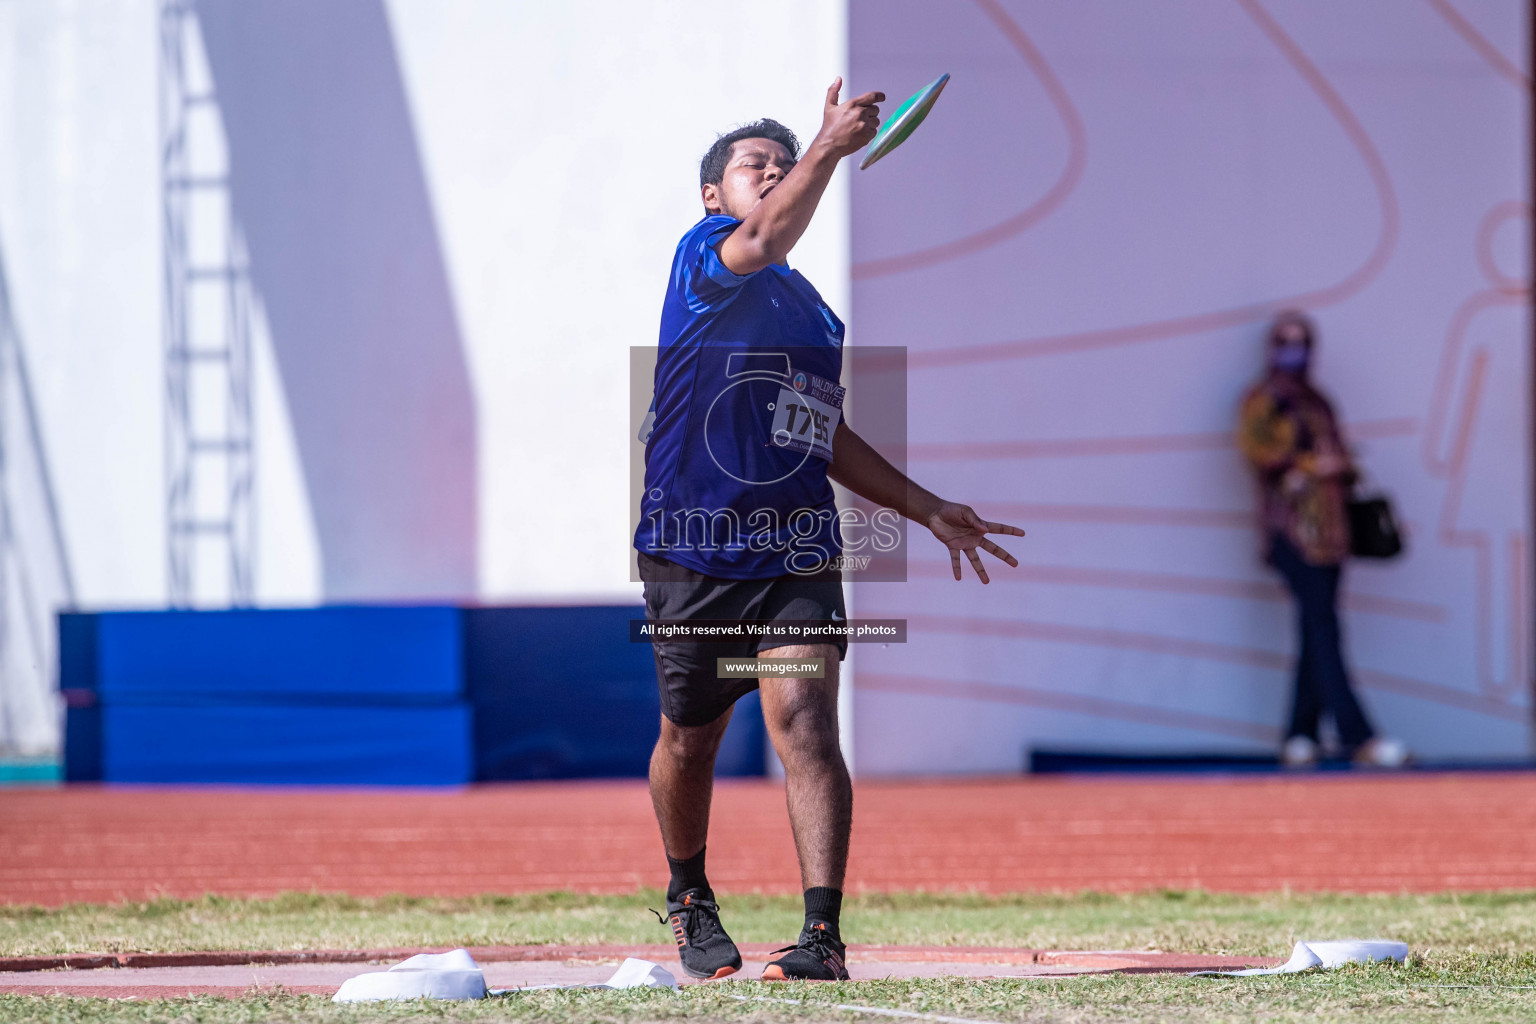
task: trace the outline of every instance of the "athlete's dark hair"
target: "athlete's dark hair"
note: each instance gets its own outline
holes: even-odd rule
[[[703,157],[700,168],[700,187],[706,184],[718,184],[722,181],[725,168],[729,161],[733,144],[744,139],[763,138],[780,143],[788,150],[792,158],[798,159],[799,143],[793,132],[785,126],[771,119],[762,119],[755,122],[741,126],[718,137]]]

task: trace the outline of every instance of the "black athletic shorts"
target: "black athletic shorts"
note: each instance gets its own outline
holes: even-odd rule
[[[833,570],[814,575],[788,575],[762,580],[732,580],[703,575],[671,562],[639,552],[638,561],[648,619],[696,619],[790,621],[846,619],[840,572]],[[761,651],[787,645],[782,640],[752,639],[705,643],[653,640],[662,713],[678,726],[698,726],[715,721],[742,696],[759,687],[757,678],[717,679],[717,659],[756,657]],[[836,645],[840,662],[846,656],[846,638],[820,641]]]

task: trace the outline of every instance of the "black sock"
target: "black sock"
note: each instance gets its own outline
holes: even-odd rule
[[[808,928],[812,923],[825,923],[829,932],[835,937],[840,939],[839,922],[843,894],[841,890],[828,887],[814,887],[804,890],[805,917]]]
[[[671,877],[667,891],[668,901],[675,901],[680,894],[691,889],[703,889],[705,898],[714,898],[705,873],[705,856],[706,848],[701,848],[697,854],[685,860],[676,860],[668,856],[667,858],[671,873]]]

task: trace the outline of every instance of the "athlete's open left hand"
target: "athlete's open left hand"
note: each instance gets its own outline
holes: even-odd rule
[[[941,542],[950,549],[953,572],[957,581],[962,579],[961,552],[965,554],[983,585],[989,583],[989,577],[977,551],[979,547],[1013,567],[1017,567],[1018,562],[1011,554],[987,538],[986,534],[1025,535],[1025,531],[1019,527],[983,520],[970,506],[945,501],[927,519],[925,524]]]

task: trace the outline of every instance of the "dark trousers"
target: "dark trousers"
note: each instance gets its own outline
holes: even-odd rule
[[[1337,603],[1342,567],[1307,564],[1297,549],[1283,537],[1275,536],[1270,551],[1270,563],[1280,572],[1297,601],[1300,641],[1292,716],[1288,735],[1317,739],[1320,719],[1324,712],[1331,716],[1345,750],[1352,751],[1373,736],[1373,731],[1351,687],[1341,648],[1342,639]]]

